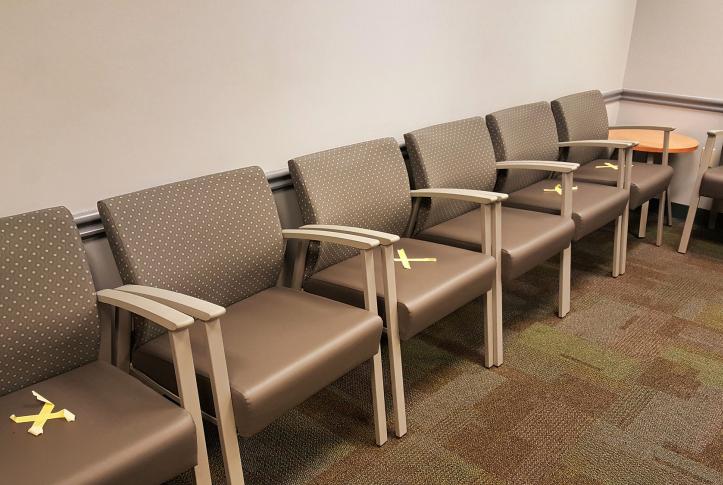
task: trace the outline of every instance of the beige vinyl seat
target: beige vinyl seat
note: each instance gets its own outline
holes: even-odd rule
[[[718,206],[723,198],[723,165],[713,166],[716,159],[715,155],[718,137],[723,136],[723,130],[712,130],[707,133],[706,142],[700,158],[692,191],[690,203],[678,249],[679,253],[686,253],[688,248],[694,221],[701,197],[708,197],[713,199],[713,206],[710,211],[709,228],[714,229],[718,212]]]
[[[408,152],[414,188],[453,187],[463,189],[493,190],[497,179],[497,167],[491,139],[483,118],[476,117],[440,124],[413,131],[404,135]],[[559,313],[561,317],[568,313],[570,294],[570,260],[562,252],[569,248],[575,231],[575,225],[570,216],[554,215],[508,207],[501,207],[501,263],[498,267],[502,281],[511,281],[557,254],[561,254]],[[484,216],[477,206],[468,202],[431,199],[422,201],[418,208],[414,234],[416,238],[478,251],[483,247]],[[575,171],[577,164],[549,163],[548,169]]]
[[[98,205],[109,241],[125,285],[118,289],[163,302],[197,319],[190,331],[202,409],[218,421],[228,483],[243,483],[237,435],[250,436],[363,362],[372,360],[371,379],[376,443],[380,445],[387,441],[380,348],[382,324],[372,297],[364,310],[309,293],[276,285],[283,265],[286,240],[292,239],[329,241],[354,248],[373,265],[372,249],[378,245],[377,240],[332,232],[282,229],[270,187],[261,168],[249,167],[144,190],[100,201]],[[136,320],[135,342],[131,359],[133,372],[172,395],[178,391],[169,368],[173,353],[159,327]],[[375,294],[372,270],[356,274],[365,294]]]
[[[443,317],[476,298],[485,294],[487,304],[484,318],[485,338],[485,366],[502,364],[501,313],[493,294],[500,286],[495,282],[496,260],[491,256],[499,251],[499,241],[489,232],[485,254],[420,240],[402,237],[410,223],[411,199],[433,197],[467,201],[483,207],[492,221],[496,220],[501,200],[499,194],[480,191],[446,189],[410,191],[409,180],[399,146],[393,138],[384,138],[294,158],[288,164],[307,228],[317,228],[375,237],[380,241],[382,257],[377,260],[377,295],[386,321],[393,394],[396,436],[402,436],[406,431],[400,340],[408,340]],[[359,278],[364,265],[358,252],[323,243],[302,250],[295,269],[295,284],[301,287],[304,270],[307,277],[303,283],[303,289],[359,306],[363,301]],[[434,259],[434,261],[415,261],[415,259]],[[405,263],[402,256],[412,260]]]
[[[3,483],[14,484],[159,484],[193,468],[196,483],[211,484],[188,331],[192,318],[154,301],[115,290],[95,290],[79,234],[69,211],[61,207],[0,218],[0,274],[9,276],[0,280],[0,336],[3,348],[0,354],[0,414],[4,420],[0,437],[0,471]],[[176,356],[169,365],[169,373],[181,383],[184,407],[177,406],[135,378],[108,363],[98,360],[100,337],[99,302],[139,314],[167,328]],[[66,410],[74,415],[74,420],[68,421],[61,416],[47,421],[38,437],[28,432],[35,422],[12,423],[7,416],[36,416],[45,405],[31,391],[54,403],[53,413]]]
[[[652,163],[632,163],[629,185],[630,191],[630,209],[636,209],[642,206],[639,237],[644,237],[648,210],[648,201],[655,196],[659,198],[657,235],[656,243],[659,247],[662,243],[664,212],[667,190],[673,175],[673,169],[668,165],[670,132],[675,128],[655,126],[609,126],[604,98],[599,90],[591,90],[562,97],[550,102],[556,120],[559,140],[564,142],[568,141],[598,139],[608,139],[608,129],[629,129],[638,128],[663,131],[663,140],[662,163],[658,165]],[[582,165],[575,173],[576,180],[613,186],[617,185],[617,160],[609,160],[610,149],[606,147],[571,147],[566,150],[565,159]]]
[[[626,168],[632,155],[631,147],[636,143],[605,140],[593,140],[558,142],[555,120],[548,102],[538,102],[497,111],[487,115],[486,120],[498,163],[497,167],[506,169],[497,180],[496,190],[510,195],[504,204],[508,207],[557,214],[561,213],[561,198],[567,190],[572,191],[571,216],[575,224],[573,241],[577,241],[611,222],[616,221],[612,273],[614,277],[625,272],[625,243],[623,226],[628,222],[623,219],[628,201],[629,190],[625,187],[625,171],[619,171],[617,185],[613,187],[604,185],[578,181],[576,170],[574,182],[550,178],[551,172],[543,163],[537,171],[534,162],[521,169],[519,161],[557,161],[561,146],[619,148],[619,164]],[[507,169],[506,161],[518,161]]]

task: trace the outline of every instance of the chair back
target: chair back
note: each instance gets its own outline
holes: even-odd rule
[[[592,90],[573,94],[559,98],[551,102],[551,107],[555,118],[559,140],[563,142],[581,140],[607,140],[609,127],[607,111],[602,93],[597,90]],[[585,147],[572,147],[565,150],[565,160],[577,163],[584,164],[597,159],[609,158],[609,150],[605,148]]]
[[[413,186],[417,188],[450,188],[484,190],[490,191],[494,189],[496,179],[495,154],[486,124],[480,116],[431,126],[405,134],[405,141],[408,152]],[[424,199],[420,206],[416,226],[418,232],[479,208],[478,204],[468,202],[442,199]]]
[[[559,155],[557,131],[553,114],[547,102],[538,102],[501,110],[487,115],[486,120],[491,137],[497,161],[532,160],[557,161]],[[549,174],[545,171],[517,169],[500,172],[495,190],[505,193],[510,193],[547,178]]]
[[[277,210],[265,175],[259,167],[248,167],[161,186],[99,201],[98,206],[110,245],[124,283],[151,286],[184,293],[226,307],[276,284],[283,262],[284,244]],[[134,343],[140,344],[163,333],[163,329],[155,324],[137,319],[135,327]]]
[[[0,347],[0,397],[97,360],[100,341],[99,319],[94,286],[82,242],[70,212],[62,206],[23,214],[0,218]]]
[[[361,227],[401,235],[406,230],[411,210],[409,178],[398,143],[394,138],[384,138],[332,149],[295,158],[289,161],[290,172],[300,205],[304,224],[335,224]],[[308,272],[315,272],[358,254],[354,249],[327,243],[317,244],[310,244],[307,262]]]

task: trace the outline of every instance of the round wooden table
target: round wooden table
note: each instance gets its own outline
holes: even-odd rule
[[[633,149],[635,151],[650,153],[662,153],[663,147],[663,132],[657,130],[635,129],[610,129],[608,139],[638,141],[639,145]],[[669,149],[669,153],[683,153],[695,151],[699,145],[698,140],[689,136],[678,133],[674,131],[670,133]]]
[[[650,164],[654,163],[654,157],[656,153],[662,153],[663,149],[664,133],[659,130],[637,129],[610,129],[608,139],[635,141],[640,142],[633,150],[637,152],[642,152],[647,154],[647,163]],[[699,144],[698,140],[689,136],[674,131],[670,132],[669,149],[669,153],[682,153],[693,152],[698,148]],[[638,235],[641,238],[645,236],[647,219],[648,207],[649,205],[647,201],[641,208],[641,217]],[[668,217],[668,225],[672,227],[672,209],[670,197],[666,190],[666,194]]]

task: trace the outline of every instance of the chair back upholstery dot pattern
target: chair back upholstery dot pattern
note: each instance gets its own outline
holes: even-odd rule
[[[484,121],[480,116],[436,125],[411,132],[405,135],[405,141],[408,152],[413,184],[415,188],[451,188],[484,190],[493,191],[496,180],[495,155],[490,136]],[[420,231],[479,208],[478,204],[468,202],[440,199],[424,199],[421,204],[416,225],[416,231]]]
[[[180,292],[226,307],[276,284],[283,260],[284,244],[277,210],[265,175],[259,167],[249,167],[165,185],[100,201],[98,205],[114,257],[124,283],[144,285]],[[155,324],[137,319],[134,338],[136,346],[161,334],[165,331]]]
[[[609,126],[606,106],[602,93],[597,90],[591,90],[562,97],[552,101],[551,106],[557,126],[559,141],[592,140],[607,140]],[[564,150],[566,161],[583,164],[599,159],[609,158],[609,150],[605,148],[583,147],[575,147]]]
[[[493,144],[497,161],[534,160],[553,161],[558,160],[559,153],[556,123],[548,102],[538,102],[501,110],[487,115],[486,120]],[[549,174],[544,171],[515,169],[511,170],[500,171],[497,183],[496,190],[505,193],[510,193],[547,178]]]
[[[289,169],[299,202],[304,224],[335,224],[361,227],[401,235],[406,230],[411,210],[410,189],[406,166],[395,138],[384,138],[337,148],[295,158],[289,161]],[[329,243],[315,244],[310,245],[307,262],[307,274],[315,272],[358,254],[357,250]]]
[[[97,360],[100,340],[99,320],[94,287],[83,245],[70,212],[63,206],[24,214],[0,218],[0,396],[15,391]]]

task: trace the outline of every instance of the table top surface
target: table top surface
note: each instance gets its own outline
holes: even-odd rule
[[[638,141],[639,145],[634,148],[635,151],[653,153],[661,153],[663,146],[663,132],[658,130],[636,129],[611,129],[609,132],[609,139]],[[673,131],[670,134],[669,153],[682,153],[695,151],[699,144],[697,139]]]

